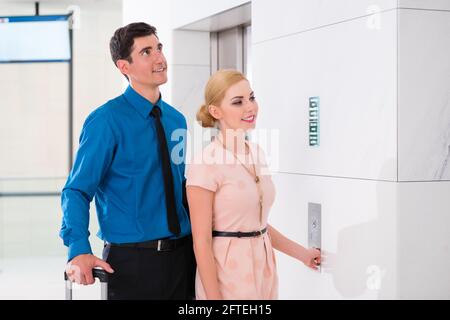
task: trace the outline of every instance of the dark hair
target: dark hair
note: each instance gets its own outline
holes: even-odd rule
[[[116,65],[117,60],[122,59],[126,60],[131,63],[132,61],[131,54],[133,47],[135,38],[146,36],[153,35],[157,36],[156,28],[146,23],[142,22],[138,22],[129,24],[116,30],[110,41],[110,50],[112,59],[115,65]]]

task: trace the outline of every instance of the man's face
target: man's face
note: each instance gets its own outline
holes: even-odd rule
[[[162,45],[154,34],[149,36],[139,37],[134,39],[134,43],[131,55],[132,61],[131,63],[127,63],[121,71],[127,75],[131,83],[138,83],[145,86],[149,86],[153,88],[163,84],[167,82],[167,62],[162,51]]]

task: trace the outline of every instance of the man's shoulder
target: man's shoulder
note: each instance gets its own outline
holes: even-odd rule
[[[121,106],[127,102],[125,100],[122,94],[118,96],[109,100],[100,106],[95,109],[92,113],[107,114],[111,114],[116,112],[121,109]]]
[[[177,119],[186,123],[186,120],[184,115],[175,107],[171,105],[163,100],[164,106],[165,109],[169,110],[170,114]]]
[[[116,113],[120,110],[120,105],[124,103],[122,95],[119,96],[109,100],[103,104],[97,107],[90,113],[86,119],[87,123],[89,121],[97,120],[95,121],[107,121]]]

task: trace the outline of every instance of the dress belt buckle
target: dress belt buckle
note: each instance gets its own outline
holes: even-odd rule
[[[163,250],[161,250],[161,245],[162,241],[160,240],[159,239],[157,245],[157,250],[158,252]]]
[[[162,244],[164,240],[158,240],[157,246],[157,250],[158,252],[171,251],[171,249],[169,248],[163,248],[163,245]]]

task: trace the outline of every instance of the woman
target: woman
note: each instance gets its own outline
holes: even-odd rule
[[[187,195],[190,209],[195,256],[197,260],[196,299],[278,299],[278,284],[274,248],[299,260],[312,269],[316,269],[320,262],[320,252],[316,249],[307,249],[288,239],[267,223],[270,208],[274,201],[275,191],[270,175],[263,173],[268,172],[263,152],[256,144],[250,143],[246,140],[246,132],[254,128],[258,112],[258,106],[248,81],[242,73],[232,70],[221,70],[214,74],[207,83],[205,91],[205,103],[197,113],[197,120],[205,127],[219,127],[219,133],[200,155],[195,157],[187,172]]]

